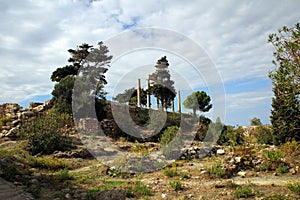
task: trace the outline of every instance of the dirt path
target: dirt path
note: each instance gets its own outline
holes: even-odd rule
[[[30,200],[34,198],[32,198],[27,194],[25,195],[24,193],[11,183],[1,178],[0,179],[0,199],[3,200]]]

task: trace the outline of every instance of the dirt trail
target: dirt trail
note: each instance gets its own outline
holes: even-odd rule
[[[0,179],[0,199],[3,200],[29,200],[34,199],[27,194],[25,195],[24,193],[11,183],[1,178]]]

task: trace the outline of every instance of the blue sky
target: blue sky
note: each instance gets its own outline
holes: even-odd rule
[[[275,32],[284,25],[292,26],[299,21],[300,17],[299,11],[300,1],[294,0],[283,0],[275,3],[271,0],[260,1],[256,0],[241,1],[237,0],[218,0],[214,1],[202,0],[181,1],[177,0],[172,1],[156,0],[146,1],[124,0],[103,0],[99,1],[81,0],[40,1],[20,0],[10,1],[0,0],[0,45],[0,63],[1,71],[0,78],[1,90],[0,103],[16,102],[28,107],[29,101],[43,101],[49,98],[54,85],[50,80],[51,73],[57,68],[66,65],[69,56],[67,50],[73,48],[85,42],[94,45],[100,41],[109,42],[112,38],[120,36],[126,31],[147,28],[154,28],[172,31],[186,37],[202,48],[218,72],[225,90],[224,95],[226,104],[225,108],[226,112],[225,123],[235,125],[248,125],[251,118],[256,117],[260,118],[263,123],[269,123],[272,93],[272,85],[268,77],[268,72],[275,68],[272,64],[272,46],[267,43],[268,35]],[[178,40],[172,44],[165,44],[164,51],[152,49],[152,54],[144,58],[141,51],[126,55],[115,60],[107,74],[109,83],[106,88],[110,95],[119,90],[116,86],[130,87],[135,86],[136,77],[126,84],[117,84],[129,73],[135,72],[143,66],[148,66],[148,71],[140,72],[142,76],[151,71],[157,59],[164,55],[168,55],[172,75],[180,88],[181,79],[176,73],[181,74],[192,90],[200,90],[206,87],[213,87],[210,76],[205,77],[197,76],[192,72],[189,61],[179,56],[167,51],[171,46],[178,49],[182,48]],[[120,45],[130,49],[132,44],[126,41]],[[194,52],[185,46],[184,51],[188,56]],[[219,96],[212,100],[217,103]],[[183,100],[188,92],[183,92]],[[159,42],[164,43],[164,37]]]

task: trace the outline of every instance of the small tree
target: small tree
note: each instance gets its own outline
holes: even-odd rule
[[[260,119],[255,117],[252,119],[251,118],[250,125],[253,126],[261,126],[262,124]]]
[[[284,27],[276,34],[271,34],[269,37],[269,42],[272,43],[275,48],[274,55],[275,59],[274,63],[276,67],[268,76],[272,79],[274,96],[272,100],[271,123],[272,123],[274,136],[275,144],[279,144],[293,139],[300,140],[300,65],[300,24],[298,23],[293,28]]]
[[[212,104],[210,103],[211,99],[206,93],[207,92],[201,91],[196,91],[198,92],[194,92],[186,98],[186,99],[183,103],[184,107],[186,108],[193,109],[193,114],[196,115],[196,111],[198,110],[202,112],[207,112],[212,108]]]
[[[52,82],[57,82],[52,93],[55,104],[55,109],[62,113],[72,113],[72,97],[75,78],[82,83],[79,87],[82,87],[82,92],[86,92],[92,98],[96,99],[96,104],[99,99],[105,99],[106,93],[103,88],[105,84],[107,84],[104,74],[107,72],[109,64],[113,56],[108,55],[109,52],[107,47],[102,43],[104,42],[99,42],[96,48],[88,44],[83,44],[76,48],[78,49],[69,49],[68,52],[72,55],[68,60],[69,64],[62,68],[58,68],[52,73],[51,78]],[[85,99],[88,97],[86,96],[81,99]],[[91,91],[86,91],[87,88]]]
[[[116,97],[113,97],[113,100],[118,101],[120,103],[124,103],[128,102],[137,105],[137,89],[133,88],[129,88],[131,89],[126,89],[123,93],[117,94]],[[147,105],[147,94],[145,90],[143,89],[141,89],[141,104],[145,106]]]

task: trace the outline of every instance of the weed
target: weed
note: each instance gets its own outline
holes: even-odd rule
[[[214,177],[216,177],[220,178],[224,176],[225,174],[226,176],[226,168],[223,168],[221,165],[221,163],[222,162],[218,161],[209,168],[206,170]]]
[[[64,182],[64,181],[73,179],[73,176],[69,174],[69,172],[68,168],[64,168],[66,169],[61,170],[53,175],[53,177],[52,177],[55,181]]]
[[[288,166],[284,163],[280,163],[276,169],[276,171],[283,174],[289,172],[289,166]]]
[[[269,151],[265,151],[263,154],[264,158],[274,163],[280,163],[283,158],[284,158],[285,154],[285,153],[280,150],[267,150]]]
[[[255,168],[258,169],[260,171],[266,171],[272,169],[272,164],[269,162],[265,162],[260,165]]]
[[[180,180],[173,180],[175,181],[171,181],[169,184],[175,191],[182,190],[183,189],[182,184]]]
[[[267,200],[289,200],[289,198],[279,194],[274,194],[272,195],[266,196],[262,199]]]
[[[170,167],[166,167],[163,172],[166,176],[171,177],[177,176],[178,175],[176,163],[172,163],[172,166]]]
[[[166,145],[170,143],[179,131],[179,128],[176,126],[171,126],[169,127],[164,131],[160,140],[160,142],[162,145]]]
[[[145,186],[142,182],[137,180],[134,185],[133,187],[129,187],[126,191],[126,195],[128,198],[132,198],[142,196],[150,196],[151,194],[152,193],[148,190],[147,186]]]
[[[293,182],[295,183],[291,183],[287,184],[287,188],[294,193],[298,195],[300,195],[300,182]]]
[[[245,188],[237,188],[234,193],[234,196],[238,198],[247,198],[255,196],[255,195],[252,190],[252,189],[248,187],[243,187]]]
[[[180,173],[180,176],[185,179],[187,179],[191,178],[191,174],[185,173]]]
[[[68,167],[68,163],[65,160],[61,159],[54,158],[47,156],[43,157],[39,157],[29,156],[27,157],[28,163],[31,167],[40,168],[51,170],[53,170],[64,169]]]

